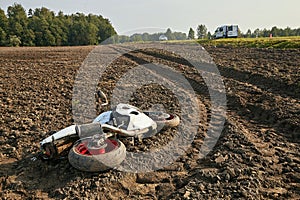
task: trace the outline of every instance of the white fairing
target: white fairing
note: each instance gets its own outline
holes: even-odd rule
[[[133,106],[126,104],[118,104],[115,110],[113,111],[109,111],[102,113],[96,118],[94,119],[93,123],[100,123],[104,127],[109,128],[112,130],[123,133],[125,135],[130,136],[134,136],[157,128],[157,126],[156,122],[142,112],[137,108]],[[72,125],[59,131],[40,142],[41,147],[42,146],[47,143],[50,143],[56,140],[58,140],[67,136],[75,135],[77,134],[76,129],[76,125]],[[127,127],[123,127],[121,128],[112,126],[107,122],[110,122],[111,118],[112,112],[116,112],[124,116],[128,116],[129,122]],[[124,131],[119,131],[122,129]]]
[[[57,140],[64,137],[72,135],[76,135],[76,131],[75,129],[76,125],[72,125],[68,127],[63,129],[48,137],[42,141],[40,143],[41,146],[46,143],[49,143],[53,141],[53,140]]]
[[[151,127],[155,127],[156,129],[156,123],[150,118],[142,112],[137,108],[133,106],[126,104],[118,104],[115,111],[122,115],[125,115],[130,117],[130,121],[127,128],[127,131],[139,130]]]
[[[98,117],[94,119],[93,123],[99,122],[101,124],[107,124],[105,123],[109,122],[112,111],[106,111],[108,112],[101,113]]]

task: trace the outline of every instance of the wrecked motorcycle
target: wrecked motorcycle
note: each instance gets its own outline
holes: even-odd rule
[[[102,171],[119,166],[122,163],[126,156],[126,146],[118,139],[121,137],[143,138],[150,137],[155,134],[160,130],[160,127],[175,127],[179,125],[180,121],[179,117],[174,114],[170,114],[159,111],[141,111],[138,108],[128,104],[119,104],[111,110],[101,113],[92,123],[79,125],[72,125],[52,134],[40,142],[41,156],[43,160],[49,160],[58,158],[64,155],[68,155],[68,160],[73,167],[83,171],[93,172]],[[100,93],[106,102],[101,105],[107,105],[107,99],[103,92]]]

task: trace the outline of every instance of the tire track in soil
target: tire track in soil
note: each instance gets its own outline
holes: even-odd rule
[[[187,173],[187,168],[191,168],[197,165],[196,161],[192,159],[187,160],[180,158],[182,159],[176,162],[171,166],[167,167],[163,169],[149,174],[140,174],[136,175],[136,179],[132,180],[130,184],[140,188],[141,186],[146,184],[148,186],[143,190],[149,190],[149,186],[153,191],[153,187],[160,188],[166,192],[165,194],[158,192],[162,195],[171,194],[165,191],[167,189],[174,188],[174,184],[166,183],[165,184],[163,180],[173,176],[183,175]],[[204,113],[203,119],[200,119],[200,134],[198,133],[195,140],[193,145],[199,149],[200,149],[202,143],[203,133],[205,133],[209,115],[209,113],[207,117]],[[148,64],[149,62],[145,60],[140,56],[134,53],[130,52],[130,53],[124,55],[122,59],[125,59],[132,64],[129,65],[139,66],[138,65]],[[199,105],[202,112],[207,114],[207,108],[209,108],[209,104],[207,105],[201,103]],[[194,152],[196,148],[187,151],[190,157],[196,158],[198,151]],[[197,92],[206,92],[202,88],[201,91],[197,88]],[[193,86],[198,86],[195,80]],[[168,133],[164,132],[162,136],[166,136]],[[203,97],[198,94],[197,96],[198,98]],[[151,138],[151,140],[157,140],[157,138]],[[163,142],[159,137],[159,143]],[[116,49],[114,48],[111,49],[119,50],[120,46]],[[142,142],[147,144],[147,140]],[[110,67],[107,71],[111,71]],[[153,177],[157,177],[157,178],[153,180]],[[122,50],[118,52],[123,52]],[[125,73],[124,71],[121,73]],[[117,76],[120,77],[121,75]],[[129,183],[125,184],[128,185]],[[129,49],[124,49],[127,50]],[[133,149],[128,149],[131,150]],[[159,185],[164,185],[162,186]]]
[[[130,52],[132,49],[130,47],[124,48],[126,47],[121,47],[119,46],[116,48],[112,46],[110,48],[121,53],[129,51],[129,53],[123,54],[124,59],[128,59],[128,61],[132,63],[135,66],[150,64],[152,62],[149,62],[143,58],[144,57],[140,55],[136,55],[137,52],[133,51],[134,52]],[[210,115],[210,111],[206,110],[209,109],[209,104],[206,104],[201,101],[200,102],[198,101],[199,106],[202,113],[209,113],[207,114],[208,115],[204,114],[201,116],[204,117],[199,119],[200,127],[200,134],[198,133],[195,137],[200,139],[198,139],[194,140],[201,144],[196,145],[200,147],[203,141],[202,139],[206,129],[207,129],[207,125],[209,121]],[[196,87],[197,93],[202,92],[207,92],[206,86],[204,89],[199,90],[199,85],[194,80],[190,79],[188,79],[194,90]],[[154,76],[159,76],[160,72],[156,71],[157,72],[154,72]],[[178,77],[171,77],[171,80],[177,80]],[[176,172],[176,167],[165,167],[168,169],[174,168]],[[163,135],[165,136],[167,135],[164,131]],[[198,93],[197,98],[201,97]],[[153,73],[152,70],[148,72]],[[180,112],[176,114],[180,115]],[[194,166],[197,163],[193,163]]]
[[[290,170],[284,168],[289,164],[281,157],[284,155],[289,159],[294,160],[297,164],[299,160],[296,155],[299,155],[299,146],[295,142],[299,137],[299,112],[300,106],[297,92],[299,88],[287,88],[287,85],[280,80],[279,85],[275,79],[258,74],[258,76],[254,75],[256,82],[246,77],[250,74],[250,78],[254,72],[249,73],[250,69],[245,67],[252,64],[245,65],[244,68],[242,64],[235,78],[235,73],[229,74],[228,71],[233,72],[237,69],[231,70],[221,62],[219,67],[221,72],[229,81],[225,81],[227,88],[230,88],[237,98],[228,98],[231,102],[238,104],[238,107],[232,112],[231,116],[235,116],[234,122],[240,126],[246,136],[256,147],[267,162],[271,163],[270,165],[264,164],[275,171],[279,170],[277,175],[273,176],[272,172],[267,172],[271,175],[265,177],[275,183],[272,185],[277,185],[281,182],[289,182],[290,174]],[[278,187],[277,195],[283,193],[288,194],[287,190],[297,190],[300,184],[295,184],[298,179],[292,176],[291,181],[293,183],[286,187],[289,189],[281,191]],[[262,188],[263,191],[269,194],[277,194],[273,189]],[[269,63],[270,66],[278,67],[275,59],[274,61]],[[299,78],[296,74],[294,82],[290,85],[295,86]],[[239,61],[239,55],[237,54],[231,59]],[[295,63],[290,63],[291,66],[296,66],[297,59],[293,59]],[[237,63],[230,63],[234,66],[237,66]],[[236,87],[236,85],[245,85],[242,87]],[[269,171],[266,166],[263,170]],[[296,177],[300,174],[295,172]],[[217,55],[222,55],[219,51]],[[278,77],[283,77],[281,73]],[[271,86],[273,80],[275,83]],[[240,118],[236,118],[237,114]],[[271,54],[270,57],[275,56]],[[278,69],[280,71],[286,71]],[[262,85],[265,87],[260,87]]]
[[[258,132],[268,133],[271,135],[274,129],[270,128],[270,123],[266,123],[267,127],[256,129],[257,123],[253,125],[245,120],[240,120],[239,118],[245,118],[242,115],[238,118],[232,118],[232,116],[234,116],[238,113],[232,113],[231,118],[231,123],[238,127],[241,132],[245,135],[247,139],[254,147],[256,151],[255,152],[262,156],[263,162],[269,162],[277,164],[279,162],[278,151],[278,145],[281,151],[285,149],[283,144],[281,146],[277,144],[277,148],[269,144],[269,140],[265,141],[256,136]],[[234,82],[239,85],[239,88],[250,88],[250,91],[246,92],[250,94],[262,93],[262,89],[248,82],[241,82],[241,76],[247,76],[249,74],[237,73],[236,77],[232,74],[226,74],[225,82]],[[129,58],[138,62],[138,64],[146,64],[158,58],[156,57],[157,53],[148,52],[144,50],[135,53],[135,57],[131,54],[125,56]],[[278,96],[275,94],[287,94],[280,91],[273,89],[267,91],[271,97],[271,98],[278,99]],[[258,76],[254,77],[259,80],[262,79],[263,81],[259,84],[268,86],[269,84],[275,80],[270,80],[270,82],[266,82],[264,78]],[[169,62],[173,62],[170,57],[159,54],[159,58],[163,60],[167,57]],[[286,140],[277,134],[275,132],[273,136],[277,137],[277,141],[284,141]],[[268,190],[261,187],[260,190],[268,193],[274,193],[274,189]],[[290,94],[290,90],[286,92],[293,98],[298,98],[297,94],[296,92],[296,96]],[[274,87],[286,87],[286,85],[282,84],[278,84]],[[294,130],[292,131],[296,132],[296,129],[300,127],[294,124]],[[277,192],[280,194],[288,192],[285,190]],[[259,117],[255,120],[258,122],[263,122]],[[297,155],[297,150],[299,149],[294,149],[293,154]],[[237,99],[236,96],[229,95],[231,99],[233,98]],[[261,109],[260,113],[266,112],[266,110]],[[273,176],[268,180],[273,181]],[[145,55],[139,56],[139,52]],[[290,157],[297,160],[295,156]],[[240,102],[239,106],[244,107]],[[246,127],[241,124],[247,124]],[[143,59],[138,58],[143,56]],[[144,58],[146,54],[148,57]],[[292,101],[298,101],[293,99],[292,99]],[[176,61],[175,64],[179,64]],[[180,64],[184,64],[181,61]],[[194,86],[193,88],[199,88]],[[276,119],[270,122],[274,122]],[[168,64],[167,62],[163,64]],[[245,107],[247,108],[247,104]],[[258,107],[256,110],[260,108]],[[291,88],[294,89],[295,87]]]

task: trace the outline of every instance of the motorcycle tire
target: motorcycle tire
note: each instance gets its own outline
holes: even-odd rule
[[[170,127],[174,127],[178,126],[180,122],[180,118],[176,115],[174,114],[170,114],[170,116],[163,121],[161,122],[165,124],[165,126]]]
[[[68,158],[71,165],[75,168],[82,171],[91,172],[96,172],[105,171],[111,168],[117,167],[122,163],[126,156],[126,148],[124,144],[120,141],[116,139],[105,139],[106,146],[105,148],[99,149],[95,151],[95,149],[91,150],[88,149],[87,145],[91,138],[84,138],[77,141],[74,145],[69,152]]]
[[[173,127],[174,127],[178,126],[180,122],[180,118],[175,114],[169,114],[161,112],[156,112],[146,111],[144,113],[157,123],[158,126]]]

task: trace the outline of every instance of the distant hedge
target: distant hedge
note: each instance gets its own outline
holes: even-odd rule
[[[293,36],[289,37],[285,37],[259,38],[229,38],[213,40],[207,40],[209,39],[202,40],[198,40],[198,42],[202,45],[210,45],[220,47],[230,46],[231,47],[245,47],[262,48],[266,48],[287,49],[295,49],[300,48],[300,36]]]

